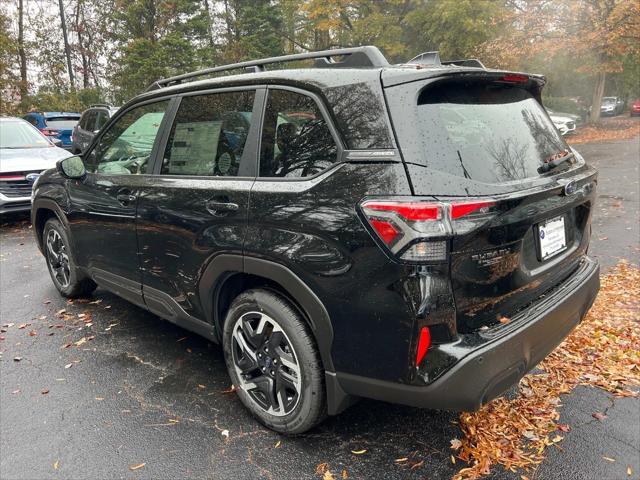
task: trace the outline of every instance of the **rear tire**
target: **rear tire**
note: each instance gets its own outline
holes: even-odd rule
[[[232,303],[226,316],[223,332],[223,348],[228,371],[239,398],[246,408],[265,426],[280,433],[293,434],[303,433],[320,423],[326,416],[326,398],[324,380],[324,372],[314,339],[300,313],[283,297],[273,292],[262,289],[253,289],[240,294]]]
[[[45,223],[42,236],[44,253],[48,269],[54,284],[62,296],[69,298],[74,298],[87,296],[93,292],[97,286],[93,280],[84,276],[77,266],[75,262],[73,254],[70,249],[70,244],[68,236],[65,230],[59,220],[52,218]]]

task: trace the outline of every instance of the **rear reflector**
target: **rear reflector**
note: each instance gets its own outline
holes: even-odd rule
[[[430,332],[428,327],[423,327],[420,331],[418,342],[417,352],[416,357],[416,366],[419,366],[426,354],[430,346],[431,342],[431,337]]]
[[[423,241],[414,244],[401,255],[402,260],[421,262],[419,261],[441,262],[446,260],[447,250],[447,241]]]

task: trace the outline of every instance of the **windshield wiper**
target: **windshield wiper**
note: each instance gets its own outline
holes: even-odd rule
[[[549,171],[552,169],[557,167],[563,163],[570,160],[574,158],[574,152],[566,151],[552,156],[547,160],[545,161],[543,165],[538,168],[538,173],[544,173]]]

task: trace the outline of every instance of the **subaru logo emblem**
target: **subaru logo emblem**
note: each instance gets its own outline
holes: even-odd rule
[[[39,178],[40,174],[38,173],[30,173],[25,176],[25,178],[26,180],[33,184]]]
[[[577,186],[578,186],[576,181],[570,181],[564,185],[563,192],[565,196],[568,196],[573,194],[577,192]]]

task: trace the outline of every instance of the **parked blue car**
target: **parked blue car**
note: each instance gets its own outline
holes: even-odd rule
[[[71,151],[72,139],[71,137],[73,129],[80,119],[81,114],[74,112],[30,112],[22,117],[40,130],[46,136],[52,140],[57,139],[62,142],[61,147]]]

